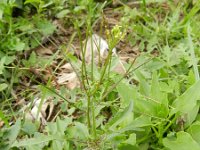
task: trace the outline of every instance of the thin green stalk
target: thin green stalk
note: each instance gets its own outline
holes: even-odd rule
[[[99,84],[101,84],[105,75],[106,71],[110,61],[111,61],[112,53],[112,49],[115,47],[111,46],[109,49],[109,53],[106,59],[103,69],[103,71],[102,71],[100,79]]]
[[[103,70],[101,74],[100,79],[96,87],[91,93],[93,95],[99,88],[102,82],[106,72],[107,67],[109,63],[109,60],[112,58],[110,58],[112,54],[112,50],[110,55],[110,52],[109,55],[108,55],[106,60],[105,65],[103,68]]]
[[[75,104],[71,102],[63,96],[58,93],[53,89],[46,86],[42,84],[40,84],[42,83],[38,81],[33,78],[31,80],[35,82],[42,87],[48,90],[62,99],[67,102],[74,107],[77,108],[77,106],[75,106]],[[30,78],[32,78],[30,76],[26,75],[27,76]]]
[[[94,68],[93,70],[94,66],[94,49],[93,45],[94,47],[92,35],[91,37],[91,45],[92,53],[91,66],[91,81],[93,81],[93,76]]]
[[[163,135],[164,134],[163,129],[163,124],[161,122],[158,126],[158,132],[159,136],[158,139],[158,143],[162,145]]]
[[[157,138],[159,138],[159,134],[155,127],[153,126],[151,127],[155,134]]]
[[[11,111],[12,117],[14,117],[15,120],[17,120],[17,116],[16,116],[12,106],[12,103],[11,102],[7,100],[7,97],[5,93],[3,91],[2,93],[5,98],[5,101],[8,101],[8,105],[9,105]]]
[[[95,114],[94,101],[92,104],[92,119],[93,125],[92,123],[93,127],[92,125],[93,131],[93,135],[96,140],[97,135],[96,132],[96,123]]]
[[[150,135],[144,136],[144,137],[138,140],[137,139],[137,143],[138,145],[151,138],[151,136],[152,138],[154,134],[152,134]]]
[[[87,26],[86,35],[86,39],[89,39],[90,40],[91,37],[91,42],[89,41],[91,47],[91,81],[93,81],[93,74],[94,70],[93,72],[94,68],[94,40],[92,36],[92,32],[91,19],[90,15],[88,15]],[[91,12],[91,8],[89,8],[89,11],[91,14],[90,10]],[[86,47],[86,44],[85,45]]]
[[[176,121],[177,117],[175,117],[171,120],[169,119],[170,121],[164,129],[163,132],[164,133],[168,130],[171,125]],[[168,117],[170,118],[172,116]]]
[[[87,116],[88,128],[91,133],[91,128],[90,115],[90,102],[91,104],[90,96],[88,96],[87,99]]]
[[[133,66],[133,65],[135,62],[137,58],[137,56],[133,61],[130,66],[126,72],[116,83],[112,85],[102,97],[100,101],[101,101],[106,98],[106,97],[112,90],[116,88],[116,87],[129,73],[133,72],[142,66],[147,63],[151,60],[152,60],[152,58],[143,63],[135,68],[131,70],[131,69]]]
[[[89,89],[86,86],[86,84],[89,85],[89,81],[87,75],[86,63],[85,59],[86,45],[85,43],[84,47],[81,41],[82,41],[82,38],[80,30],[78,26],[77,25],[78,34],[80,42],[81,48],[82,59],[81,72],[81,80],[83,87],[84,90],[87,96],[87,116],[88,128],[91,133],[91,127],[90,116],[90,112],[91,98]],[[87,42],[87,37],[86,39],[86,44]],[[86,79],[86,83],[85,81]]]
[[[145,12],[146,10],[146,0],[142,0],[143,1],[143,5]]]
[[[85,58],[85,54],[86,46],[83,47],[83,45],[81,41],[82,41],[82,38],[81,33],[79,27],[77,27],[77,31],[79,32],[77,32],[79,37],[80,43],[81,53],[82,57],[81,72],[81,84],[83,87],[84,91],[85,91],[87,96],[89,95],[88,90],[86,86],[86,84],[87,83],[89,86],[88,76],[87,75],[86,65]],[[86,82],[85,82],[86,79]]]

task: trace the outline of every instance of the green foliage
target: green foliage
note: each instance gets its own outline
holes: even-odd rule
[[[170,149],[170,150],[174,150],[174,149],[178,150],[189,149],[192,147],[192,149],[197,150],[200,148],[200,147],[197,142],[192,139],[191,135],[185,132],[181,131],[182,132],[175,133],[177,134],[176,137],[172,135],[172,136],[169,137],[164,139],[163,142],[164,146]]]
[[[62,114],[57,118],[55,122],[48,122],[42,132],[37,123],[25,120],[21,121],[17,120],[13,126],[9,127],[9,118],[6,109],[0,110],[0,120],[6,125],[0,133],[0,149],[33,149],[37,150],[48,149],[68,150],[75,149],[130,149],[143,150],[154,149],[173,150],[192,149],[196,150],[200,149],[200,129],[199,102],[200,98],[199,63],[199,22],[199,2],[192,2],[184,1],[175,3],[171,1],[164,3],[161,1],[144,1],[137,2],[139,8],[131,8],[125,5],[125,0],[123,6],[116,10],[124,14],[120,21],[119,25],[114,26],[111,30],[106,31],[110,52],[105,61],[104,66],[100,67],[92,62],[89,66],[82,57],[82,65],[80,65],[77,58],[70,52],[65,55],[65,59],[75,66],[79,75],[82,87],[69,91],[62,86],[58,92],[54,87],[44,85],[40,85],[40,89],[43,93],[43,97],[52,96],[56,104],[62,102],[61,107]],[[17,65],[22,65],[27,68],[40,68],[45,69],[53,60],[57,53],[53,55],[51,59],[45,59],[37,55],[34,51],[30,53],[29,58],[18,61],[18,54],[23,54],[25,50],[33,49],[42,43],[42,39],[51,35],[56,31],[56,27],[48,18],[52,16],[61,19],[66,19],[66,26],[68,27],[73,25],[79,38],[81,47],[82,54],[84,54],[84,47],[82,44],[83,39],[82,30],[86,31],[86,38],[93,32],[92,28],[93,24],[100,15],[105,3],[98,3],[91,0],[74,1],[72,0],[26,0],[24,4],[19,0],[14,1],[4,1],[0,2],[0,89],[3,98],[7,99],[5,91],[11,87],[9,80],[13,77],[6,77],[10,67]],[[132,68],[124,75],[119,75],[111,71],[120,60],[112,57],[111,51],[125,36],[126,31],[128,34],[126,39],[131,46],[137,49],[140,54],[132,66],[129,61],[124,66]],[[20,16],[14,17],[12,13],[16,7],[25,10],[24,14]],[[167,8],[164,9],[162,4],[166,4]],[[19,112],[17,117],[21,117]],[[49,16],[47,12],[51,12]]]
[[[11,148],[13,143],[16,141],[17,137],[20,132],[21,128],[21,121],[19,120],[17,120],[15,124],[15,125],[12,126],[12,127],[5,129],[0,132],[1,136],[0,134],[0,149],[5,150],[9,149]]]

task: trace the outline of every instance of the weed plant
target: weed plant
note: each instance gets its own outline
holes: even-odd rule
[[[102,10],[106,3],[100,4],[91,0],[87,1],[58,1],[26,0],[25,4],[30,5],[36,9],[37,15],[30,21],[26,18],[22,20],[32,26],[27,30],[21,25],[15,26],[13,22],[22,18],[12,18],[12,10],[15,5],[13,1],[4,2],[0,5],[0,9],[3,15],[0,15],[1,36],[0,40],[0,52],[1,56],[0,67],[1,79],[0,90],[2,93],[2,99],[8,99],[8,95],[5,96],[5,90],[9,88],[10,84],[8,84],[12,76],[7,77],[6,71],[6,67],[13,63],[16,67],[17,56],[16,55],[19,51],[23,52],[28,45],[24,41],[33,36],[51,35],[55,28],[47,19],[38,26],[38,18],[46,18],[43,13],[50,9],[59,19],[70,14],[69,19],[75,30],[68,45],[70,45],[74,37],[79,37],[82,60],[80,67],[77,58],[74,57],[72,53],[63,51],[63,56],[74,68],[81,82],[81,87],[70,91],[64,88],[64,91],[58,91],[49,84],[39,86],[44,96],[50,95],[61,99],[67,115],[61,115],[57,117],[55,122],[48,122],[43,130],[39,130],[38,123],[29,122],[16,115],[10,104],[12,114],[16,119],[12,126],[9,124],[10,119],[6,114],[5,108],[0,111],[0,117],[6,126],[0,132],[0,149],[51,149],[60,150],[64,149],[68,150],[73,149],[98,149],[107,150],[112,149],[143,150],[180,150],[185,149],[200,150],[200,140],[199,101],[200,97],[199,64],[199,9],[200,1],[183,1],[179,2],[169,1],[164,2],[160,1],[153,2],[142,0],[134,3],[138,8],[128,6],[126,1],[122,2],[123,6],[116,9],[123,15],[118,25],[105,32],[107,37],[109,48],[108,56],[105,60],[104,65],[96,65],[92,59],[90,65],[87,64],[84,56],[86,51],[85,46],[82,41],[93,34],[93,26],[95,22],[101,15]],[[139,55],[135,58],[133,62],[128,62],[125,65],[127,72],[122,75],[117,74],[112,71],[113,67],[118,60],[112,56],[112,49],[124,38],[133,48],[138,50]],[[102,23],[100,31],[102,34],[104,28]],[[23,60],[28,68],[28,60]],[[65,97],[66,93],[70,95],[68,100]],[[64,7],[65,2],[70,6]],[[33,26],[37,28],[33,32]],[[35,57],[32,53],[30,58]],[[20,31],[19,27],[25,30]],[[82,30],[86,34],[83,36]],[[77,19],[73,18],[75,15]]]

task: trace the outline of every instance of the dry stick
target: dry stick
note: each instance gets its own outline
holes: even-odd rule
[[[132,70],[131,69],[133,65],[138,57],[138,55],[133,61],[131,64],[131,65],[121,79],[119,79],[116,83],[112,85],[110,89],[108,89],[108,90],[103,96],[100,101],[101,101],[106,98],[106,97],[119,83],[130,73],[136,70],[145,64],[152,60],[154,58],[151,58],[145,62],[138,66]]]

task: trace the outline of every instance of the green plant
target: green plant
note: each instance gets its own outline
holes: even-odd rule
[[[51,96],[53,101],[60,110],[55,116],[55,122],[48,122],[44,129],[39,129],[38,122],[33,122],[26,120],[21,121],[16,121],[15,125],[9,127],[9,119],[4,106],[0,114],[0,118],[7,126],[0,133],[0,144],[2,148],[19,149],[116,149],[122,150],[127,149],[146,150],[151,149],[170,150],[189,149],[199,150],[200,146],[199,134],[200,130],[199,117],[199,103],[200,95],[199,90],[200,86],[199,75],[199,1],[190,2],[186,1],[176,3],[172,1],[165,2],[167,3],[142,0],[134,3],[138,8],[130,8],[124,0],[123,7],[119,7],[115,10],[124,14],[119,24],[123,26],[115,25],[110,31],[105,27],[106,38],[109,47],[108,54],[104,61],[96,63],[94,59],[94,53],[92,52],[91,62],[85,61],[86,47],[82,41],[89,39],[92,35],[94,26],[105,4],[100,5],[92,0],[88,1],[67,1],[63,0],[45,1],[26,0],[26,6],[36,8],[37,12],[31,20],[27,19],[6,17],[8,15],[1,15],[4,20],[0,25],[4,27],[1,32],[5,32],[6,38],[14,38],[13,47],[6,44],[0,46],[0,55],[2,52],[2,57],[0,65],[0,73],[2,74],[0,87],[3,97],[7,97],[4,91],[10,88],[9,77],[6,76],[5,70],[9,69],[11,63],[15,69],[20,69],[16,63],[17,56],[15,56],[17,50],[24,50],[28,44],[23,40],[27,39],[25,35],[30,35],[36,39],[36,45],[42,42],[35,37],[51,35],[56,28],[47,20],[38,21],[46,16],[45,12],[49,11],[58,18],[67,18],[66,25],[73,24],[76,29],[72,35],[67,46],[58,47],[58,52],[53,55],[50,59],[46,60],[34,52],[31,53],[28,59],[20,61],[25,68],[38,68],[44,70],[47,66],[51,67],[51,63],[58,54],[62,54],[62,60],[53,72],[53,76],[59,66],[65,61],[70,62],[80,81],[81,86],[72,90],[68,90],[62,86],[58,88],[51,84],[51,78],[48,79],[47,85],[43,85],[31,73],[29,77],[35,82],[40,85],[41,97],[44,98]],[[126,72],[120,75],[113,72],[114,66],[119,62],[119,58],[112,57],[112,50],[123,38],[126,45],[130,44],[132,49],[138,49],[135,53],[139,53],[134,61],[125,63]],[[79,40],[82,62],[81,64],[72,52],[68,50],[75,37]],[[12,9],[14,3],[5,3],[0,10],[6,14],[7,6]],[[5,31],[5,22],[11,26],[12,32]],[[20,113],[16,115],[11,105],[9,105],[13,113],[14,119],[20,117]],[[8,20],[15,21],[15,19],[22,21],[16,25],[16,26]],[[103,35],[104,27],[103,20],[99,30]],[[26,31],[25,24],[30,26]],[[16,77],[17,71],[11,75]],[[100,56],[100,49],[98,49],[98,56]],[[6,45],[8,50],[5,50]]]

